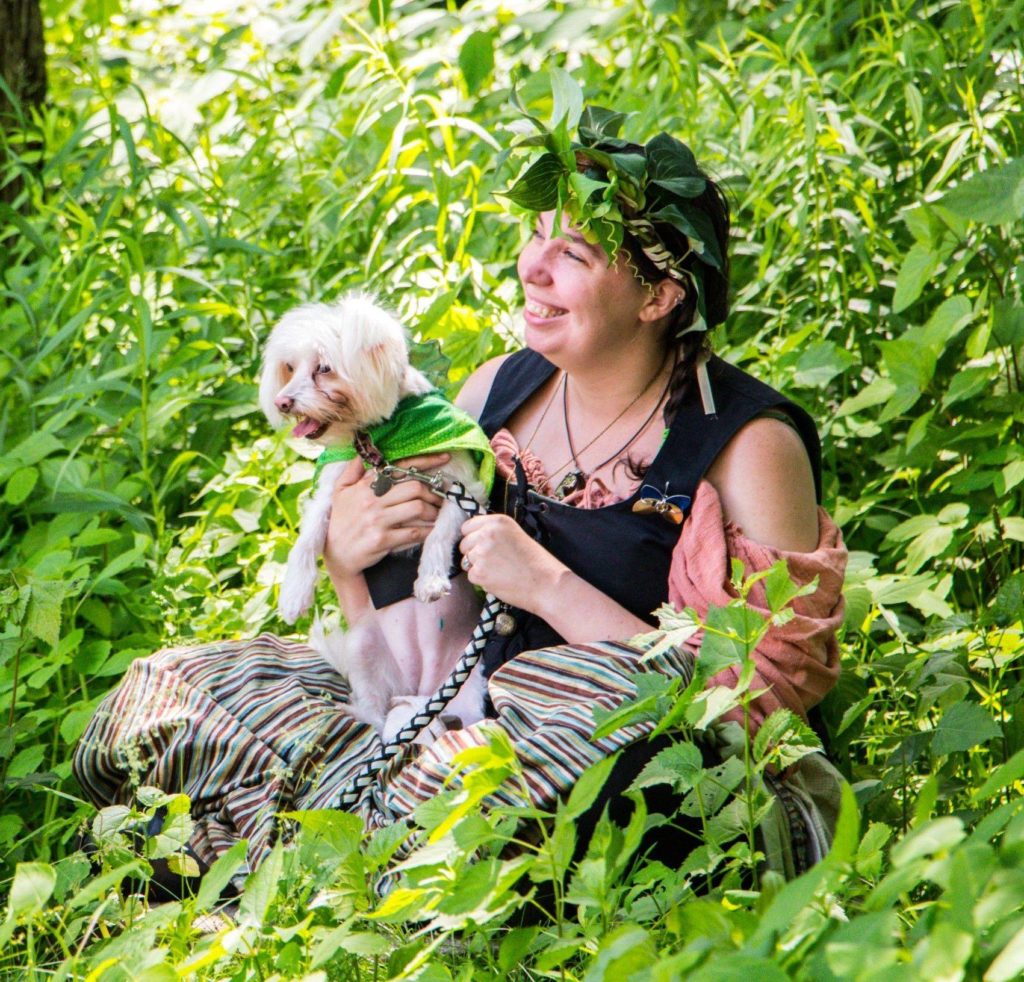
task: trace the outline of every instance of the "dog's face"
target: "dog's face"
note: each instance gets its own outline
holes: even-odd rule
[[[407,349],[402,327],[392,316],[363,295],[350,295],[333,304],[310,303],[289,311],[274,328],[265,349],[260,385],[260,406],[275,427],[294,419],[293,436],[306,438],[327,445],[348,443],[357,430],[365,429],[390,417],[401,398],[403,380],[409,365]]]

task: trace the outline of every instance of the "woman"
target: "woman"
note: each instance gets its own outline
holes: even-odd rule
[[[722,321],[728,309],[728,210],[720,190],[696,171],[687,148],[663,134],[643,148],[598,135],[581,156],[578,169],[611,200],[616,154],[635,178],[637,159],[645,161],[647,210],[621,202],[619,250],[596,243],[587,202],[575,201],[576,223],[542,210],[517,265],[525,296],[525,350],[487,362],[467,381],[458,399],[491,436],[500,467],[490,514],[467,521],[460,549],[469,580],[506,603],[513,630],[494,636],[484,654],[493,712],[527,763],[526,783],[536,804],[549,808],[587,765],[616,750],[627,747],[608,794],[627,785],[653,751],[636,725],[593,741],[592,707],[615,707],[631,691],[636,651],[614,643],[651,629],[654,609],[666,600],[703,609],[729,600],[730,557],[741,558],[752,572],[786,554],[806,581],[820,575],[823,584],[794,619],[801,629],[765,648],[758,663],[767,692],[756,706],[754,721],[781,704],[802,714],[828,690],[838,673],[833,631],[841,619],[842,541],[816,500],[820,484],[817,436],[808,415],[766,386],[707,354],[703,330]],[[197,816],[196,852],[207,863],[239,836],[248,837],[258,857],[272,837],[275,810],[330,807],[374,745],[366,728],[335,711],[345,689],[304,647],[267,637],[194,651],[166,652],[135,664],[103,717],[84,737],[75,772],[98,801],[124,795],[126,767],[109,748],[130,735],[142,745],[142,781],[190,793]],[[377,498],[360,464],[352,464],[336,494],[324,561],[348,620],[411,593],[412,567],[389,554],[424,541],[439,500],[419,482],[404,482]],[[479,726],[447,732],[388,782],[385,805],[403,815],[444,788],[453,754],[486,739]],[[664,658],[656,670],[685,673],[689,657],[677,653]],[[363,808],[368,825],[380,821],[379,813]],[[238,678],[225,674],[225,660],[237,664]],[[419,465],[443,463],[437,456],[408,462]]]

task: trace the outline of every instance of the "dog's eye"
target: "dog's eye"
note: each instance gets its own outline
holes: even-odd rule
[[[292,363],[285,363],[284,367],[286,372],[290,374],[293,373],[294,369]]]
[[[332,370],[330,366],[326,364],[319,364],[315,373],[320,374],[326,374],[331,372]]]

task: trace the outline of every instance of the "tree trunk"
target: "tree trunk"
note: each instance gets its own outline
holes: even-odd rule
[[[42,105],[46,94],[46,66],[42,19],[39,0],[0,0],[0,77],[16,99],[13,105],[4,91],[0,88],[0,131],[3,147],[17,151],[24,146],[24,122],[29,117],[31,109]],[[0,201],[13,202],[21,190],[22,181],[19,175],[0,189]],[[0,181],[5,178],[0,170]]]

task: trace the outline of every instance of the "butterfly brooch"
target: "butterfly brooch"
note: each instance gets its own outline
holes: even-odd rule
[[[656,514],[672,524],[679,525],[683,522],[685,511],[690,507],[691,497],[684,495],[674,495],[670,496],[649,485],[644,485],[641,489],[639,499],[632,506],[632,512],[639,514]]]

